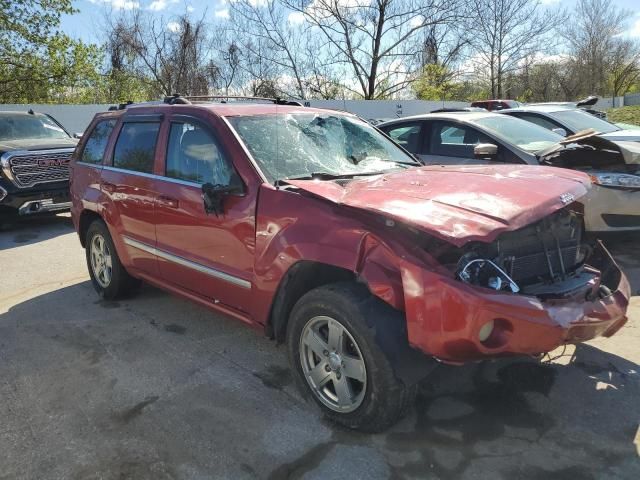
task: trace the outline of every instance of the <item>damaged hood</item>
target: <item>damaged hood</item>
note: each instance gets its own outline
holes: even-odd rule
[[[596,168],[636,165],[640,164],[640,135],[637,142],[633,140],[625,141],[613,141],[610,136],[621,132],[615,132],[611,134],[597,134],[592,128],[575,134],[554,145],[538,153],[537,155],[541,163],[556,166],[571,168],[583,167]]]
[[[620,130],[609,133],[598,135],[601,137],[613,141],[617,142],[621,141],[632,142],[640,142],[640,129],[636,129],[634,130]]]
[[[355,180],[343,186],[331,181],[305,180],[291,180],[286,182],[307,192],[335,203],[376,213],[414,227],[459,246],[474,240],[490,242],[503,232],[522,228],[556,211],[584,195],[590,186],[590,180],[585,174],[549,167],[502,165],[490,166],[435,166],[414,168],[387,174]]]

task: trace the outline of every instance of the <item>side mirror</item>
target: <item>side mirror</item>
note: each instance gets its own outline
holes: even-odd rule
[[[217,216],[223,213],[224,198],[229,195],[242,195],[244,192],[241,184],[239,185],[214,185],[210,183],[206,183],[202,185],[202,195],[205,211],[208,214],[214,213]]]
[[[558,134],[564,137],[567,137],[568,133],[567,132],[564,128],[557,127],[552,129],[553,132]]]
[[[497,156],[498,151],[498,147],[494,144],[485,143],[481,143],[474,146],[474,156],[479,159],[484,159],[495,160]]]
[[[77,139],[81,139],[83,137],[83,133],[81,132],[77,132],[73,134],[73,138]]]

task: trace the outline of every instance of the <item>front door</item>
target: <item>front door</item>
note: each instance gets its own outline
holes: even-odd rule
[[[255,193],[247,191],[219,140],[207,123],[191,117],[175,116],[170,123],[166,150],[164,180],[159,183],[156,201],[156,225],[157,251],[160,274],[164,280],[223,304],[245,312],[249,311],[248,302],[253,271],[255,236]],[[238,185],[242,193],[225,196],[221,211],[206,213],[201,186],[206,183],[218,186]]]

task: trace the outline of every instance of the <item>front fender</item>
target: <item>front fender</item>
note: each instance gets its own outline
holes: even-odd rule
[[[255,261],[254,272],[254,295],[253,314],[255,319],[262,324],[267,323],[274,296],[287,272],[298,262],[305,261],[332,266],[352,272],[358,280],[364,282],[372,293],[398,310],[405,310],[399,258],[391,247],[354,215],[344,215],[344,208],[288,190],[275,190],[265,186],[260,192],[257,216]]]

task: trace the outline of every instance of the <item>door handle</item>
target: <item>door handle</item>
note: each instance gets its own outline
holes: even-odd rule
[[[161,205],[170,208],[178,208],[179,204],[178,200],[174,198],[162,195],[157,197],[157,203]]]
[[[108,193],[114,193],[116,190],[116,185],[107,182],[103,182],[102,185],[102,189]]]

